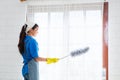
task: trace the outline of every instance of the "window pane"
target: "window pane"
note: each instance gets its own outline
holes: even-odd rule
[[[70,20],[69,18],[70,22],[70,26],[72,26],[76,27],[82,25],[84,25],[84,20],[83,11],[70,11]]]
[[[52,56],[57,55],[55,54],[60,55],[64,52],[62,52],[63,50],[62,51],[63,47],[62,49],[63,45],[63,29],[59,28],[56,29],[52,28],[50,29],[49,30],[49,42],[48,40],[49,44],[49,54]],[[53,53],[54,53],[54,54],[53,55]]]
[[[50,26],[53,27],[63,27],[63,12],[51,12],[50,15]]]
[[[84,42],[85,38],[84,36],[85,36],[84,28],[79,28],[81,27],[77,28],[70,28],[70,33],[69,31],[70,35],[69,33],[70,37],[69,38],[69,43],[72,44],[82,44],[86,42]]]
[[[102,34],[101,17],[101,11],[97,11],[95,10],[93,11],[85,11],[84,16],[82,12],[81,15],[82,18],[83,16],[83,20],[82,19],[81,22],[83,21],[83,24],[84,25],[80,25],[79,19],[81,19],[78,15],[76,18],[76,14],[79,15],[80,15],[80,13],[79,12],[74,13],[72,12],[70,15],[70,25],[71,23],[69,30],[69,50],[71,51],[81,48],[85,48],[83,47],[89,46],[90,48],[89,52],[84,55],[82,55],[79,57],[72,60],[69,60],[70,62],[68,69],[72,71],[68,71],[70,77],[70,74],[72,77],[67,78],[70,80],[76,79],[74,80],[101,80],[102,62]],[[71,14],[72,14],[73,17],[71,17]],[[77,76],[81,75],[80,76],[80,77]],[[96,75],[97,77],[94,76]],[[85,21],[84,19],[85,18]],[[79,27],[76,27],[77,26]]]
[[[87,46],[91,47],[90,48],[89,52],[84,55],[83,55],[73,58],[70,57],[59,61],[59,62],[54,65],[48,66],[49,65],[44,65],[40,63],[40,68],[43,67],[45,67],[44,68],[40,70],[41,75],[40,76],[41,80],[68,80],[89,80],[101,80],[102,68],[102,36],[101,17],[101,13],[102,12],[94,10],[96,11],[71,11],[66,13],[62,12],[56,12],[40,13],[36,13],[35,16],[35,22],[36,22],[40,25],[40,29],[38,37],[37,36],[40,47],[40,56],[51,57],[62,57],[74,50],[83,48]],[[54,77],[53,79],[53,74],[57,77]]]
[[[36,22],[39,26],[40,27],[48,27],[48,13],[35,13],[34,22]]]
[[[97,28],[97,25],[101,25],[101,20],[102,22],[101,18],[102,16],[101,15],[101,11],[99,10],[93,10],[95,11],[89,10],[91,11],[86,11],[86,24],[88,27],[91,26],[96,26]]]

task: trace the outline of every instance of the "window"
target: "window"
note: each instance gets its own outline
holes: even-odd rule
[[[41,11],[35,12],[32,14],[34,17],[34,22],[36,22],[38,23],[40,28],[39,33],[37,37],[37,39],[39,43],[39,49],[40,47],[39,55],[42,57],[62,57],[70,53],[71,51],[89,46],[90,48],[89,52],[85,54],[74,58],[70,57],[67,58],[59,61],[58,63],[54,64],[48,65],[44,63],[40,62],[40,80],[85,80],[102,80],[102,35],[102,10],[100,9],[93,9],[95,8],[87,9],[78,9],[79,7],[80,6],[76,7],[73,8],[69,6],[69,9],[65,9],[60,7],[54,7],[54,8],[58,8],[58,10],[56,9],[55,10],[49,6],[47,9],[46,7],[44,8],[42,7]]]

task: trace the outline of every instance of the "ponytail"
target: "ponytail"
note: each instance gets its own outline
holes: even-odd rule
[[[27,25],[25,24],[22,28],[20,33],[18,46],[19,51],[21,55],[23,54],[24,50],[24,39],[26,35],[26,31]]]

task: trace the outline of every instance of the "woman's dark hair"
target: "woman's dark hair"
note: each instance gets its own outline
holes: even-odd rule
[[[26,35],[26,29],[28,25],[26,23],[22,28],[20,33],[18,46],[19,51],[21,55],[24,53],[24,39]],[[39,26],[36,24],[32,27],[33,30],[37,27]]]

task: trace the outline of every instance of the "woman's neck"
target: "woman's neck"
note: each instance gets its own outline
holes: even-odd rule
[[[34,36],[30,33],[26,34],[33,37]]]

